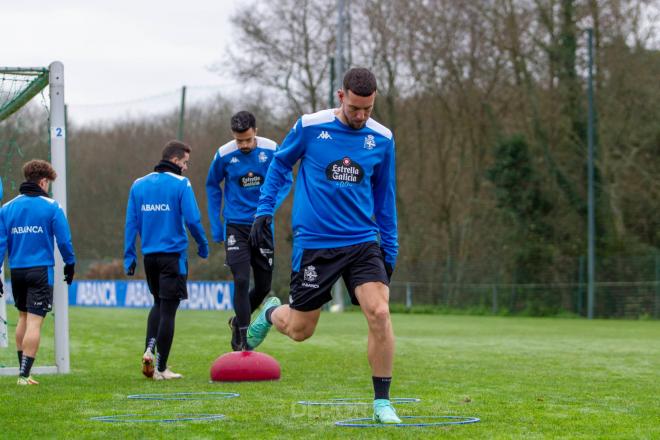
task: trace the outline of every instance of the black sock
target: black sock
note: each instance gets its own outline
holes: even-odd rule
[[[269,324],[272,324],[271,316],[273,312],[278,306],[273,306],[266,311],[265,317],[266,319]]]
[[[20,370],[20,376],[25,377],[29,377],[32,366],[35,359],[35,358],[27,356],[23,356],[22,359]]]
[[[22,350],[18,350],[17,352],[18,358],[19,368],[22,362],[22,354],[23,354]]]
[[[155,338],[150,338],[147,345],[147,349],[150,349],[152,353],[156,351],[156,338],[154,337]],[[146,352],[146,349],[145,350]]]
[[[247,348],[248,344],[247,343],[247,333],[248,327],[239,327],[241,345],[243,348]]]
[[[372,376],[372,378],[375,395],[374,399],[385,399],[389,400],[389,391],[392,378],[390,377],[376,377]]]
[[[157,343],[157,358],[156,366],[159,372],[163,372],[167,367],[167,363],[173,340],[175,325],[175,318],[177,309],[179,305],[179,300],[167,300],[161,299],[160,312],[160,319],[158,328]]]

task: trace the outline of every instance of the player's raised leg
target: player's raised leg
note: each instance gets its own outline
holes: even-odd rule
[[[400,423],[400,420],[391,404],[389,393],[392,376],[394,352],[394,338],[389,309],[389,287],[381,282],[369,282],[355,287],[355,293],[368,324],[368,358],[372,371],[372,378],[374,389],[374,420],[381,423]]]

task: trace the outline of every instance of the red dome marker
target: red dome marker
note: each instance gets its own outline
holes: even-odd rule
[[[212,381],[229,382],[252,381],[266,381],[279,380],[281,373],[279,363],[272,357],[264,353],[252,351],[237,351],[227,353],[222,355],[215,360],[211,366],[210,375]]]

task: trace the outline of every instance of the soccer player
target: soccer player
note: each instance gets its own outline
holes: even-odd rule
[[[208,213],[211,225],[212,239],[218,243],[225,242],[226,262],[232,272],[234,279],[234,289],[233,304],[236,316],[230,318],[229,325],[232,332],[231,346],[234,351],[247,350],[246,334],[252,312],[259,306],[271,288],[273,265],[273,242],[260,249],[249,245],[248,240],[251,226],[254,220],[261,187],[264,182],[267,171],[277,147],[276,142],[266,138],[257,136],[256,118],[250,112],[240,111],[231,117],[231,128],[234,139],[219,148],[210,166],[206,183]],[[292,182],[291,172],[284,179],[278,193],[277,207],[287,195]],[[250,271],[251,267],[254,275],[254,288],[249,291]],[[222,207],[223,193],[220,183],[224,181],[224,207]],[[221,208],[224,222],[220,218]]]
[[[303,341],[312,335],[319,319],[322,305],[331,300],[331,287],[342,276],[354,305],[359,305],[368,322],[368,354],[375,394],[374,405],[374,419],[381,423],[401,423],[389,399],[394,353],[394,339],[389,310],[389,282],[398,252],[397,223],[395,199],[395,160],[394,141],[391,131],[370,117],[376,96],[376,79],[368,69],[354,67],[345,74],[342,89],[337,92],[341,107],[301,116],[283,142],[270,167],[263,187],[250,239],[264,248],[270,240],[270,222],[275,209],[275,193],[296,162],[300,162],[295,192],[292,223],[294,237],[292,259],[291,290],[288,305],[280,305],[277,298],[270,299],[248,329],[248,344],[256,348],[263,340],[272,325],[295,341]]]
[[[131,187],[126,214],[124,264],[126,275],[134,276],[137,260],[135,245],[136,235],[140,235],[144,264],[148,287],[154,298],[154,304],[148,316],[145,349],[142,360],[143,374],[156,380],[167,380],[181,378],[181,374],[175,373],[166,366],[173,340],[176,312],[181,300],[187,299],[187,257],[188,239],[185,224],[198,245],[198,255],[202,258],[208,258],[208,243],[201,222],[200,212],[189,180],[181,174],[188,169],[191,147],[182,142],[174,140],[167,143],[162,152],[162,159],[157,165],[154,172],[136,180]],[[154,352],[156,352],[156,367],[154,370]]]
[[[53,297],[54,237],[64,262],[64,280],[70,285],[74,277],[75,267],[75,259],[68,222],[60,205],[48,196],[49,184],[57,178],[56,172],[48,162],[41,160],[32,160],[23,165],[23,173],[26,180],[20,186],[20,195],[5,204],[0,211],[0,258],[4,259],[5,250],[8,250],[13,295],[19,314],[15,338],[20,367],[17,385],[37,385],[38,383],[30,374],[40,343],[40,332],[45,317],[52,308]],[[0,292],[4,289],[0,278]]]

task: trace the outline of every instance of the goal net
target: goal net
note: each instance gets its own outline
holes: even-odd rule
[[[52,187],[52,196],[62,207],[66,213],[67,202],[66,193],[66,136],[64,94],[64,72],[62,62],[53,62],[47,67],[28,68],[18,67],[0,67],[0,183],[2,187],[0,201],[5,203],[18,195],[18,186],[22,180],[21,169],[24,162],[35,157],[50,161],[58,176]],[[38,374],[51,373],[66,373],[70,372],[68,326],[68,291],[63,279],[63,262],[59,253],[55,251],[55,271],[52,327],[46,324],[42,333],[42,342],[37,359],[37,364],[32,371]],[[7,300],[12,301],[11,288],[7,267],[3,264],[2,277],[6,292],[0,299],[0,375],[18,375],[18,360],[15,352],[14,333],[18,315],[14,307],[7,307]],[[4,254],[0,263],[6,262]]]

